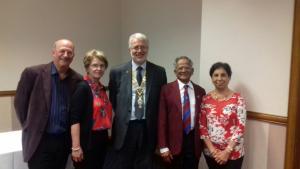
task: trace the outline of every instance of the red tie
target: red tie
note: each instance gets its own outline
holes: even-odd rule
[[[183,109],[183,123],[184,131],[187,135],[190,132],[191,128],[191,119],[190,102],[188,92],[188,87],[189,87],[188,85],[184,85],[184,92]]]

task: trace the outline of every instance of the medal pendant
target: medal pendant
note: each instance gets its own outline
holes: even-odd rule
[[[143,102],[143,89],[142,88],[138,88],[136,91],[137,95],[137,99],[138,107],[141,108],[142,108]]]
[[[143,102],[142,97],[139,97],[137,101],[138,102],[138,106],[141,110]]]
[[[100,110],[100,112],[102,117],[105,117],[106,115],[106,113],[102,107]]]

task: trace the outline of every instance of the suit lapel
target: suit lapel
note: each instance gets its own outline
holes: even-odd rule
[[[172,99],[175,99],[175,103],[178,111],[179,114],[180,112],[180,117],[182,117],[182,106],[180,92],[179,85],[176,79],[173,83],[172,81],[172,90],[170,90],[175,92],[171,92],[175,95],[170,95],[174,98]]]
[[[197,112],[199,111],[200,105],[199,101],[201,100],[200,92],[198,87],[192,82],[194,90],[195,96],[195,113],[196,117],[198,114],[199,113],[196,113]]]
[[[131,95],[132,91],[132,63],[130,62],[129,61],[125,67],[122,78],[122,80],[121,78],[122,82],[128,82],[124,84],[126,85],[125,88],[128,94],[126,95],[130,98],[127,99],[130,101],[130,105],[131,107],[132,97],[132,93]]]
[[[145,101],[146,105],[145,103],[146,106],[148,101],[150,91],[151,89],[152,84],[153,80],[153,69],[151,63],[147,62],[146,69],[146,94]]]
[[[42,73],[42,81],[44,93],[46,102],[47,110],[51,109],[50,108],[51,94],[51,67],[52,63],[50,63],[46,65]]]

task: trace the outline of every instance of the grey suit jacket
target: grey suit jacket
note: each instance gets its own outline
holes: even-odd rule
[[[122,65],[115,68],[110,71],[109,90],[110,101],[111,101],[113,108],[115,114],[114,115],[112,131],[112,135],[113,147],[117,150],[121,149],[123,145],[125,138],[130,118],[131,111],[132,93],[131,77],[132,75],[132,65],[131,61],[127,63]],[[167,83],[166,73],[164,68],[147,61],[146,72],[146,100],[146,115],[147,131],[149,144],[149,148],[153,150],[155,149],[157,140],[157,121],[158,115],[159,99],[161,86]]]
[[[34,153],[37,148],[44,133],[46,129],[48,119],[51,105],[51,63],[29,67],[22,72],[20,80],[17,87],[14,103],[15,108],[17,116],[21,124],[22,128],[22,139],[23,153],[24,161],[28,162]],[[70,70],[68,78],[68,85],[71,89],[70,95],[74,91],[77,83],[81,80],[81,76],[71,69]]]

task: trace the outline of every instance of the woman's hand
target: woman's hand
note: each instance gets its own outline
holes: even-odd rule
[[[72,155],[71,153],[73,161],[77,162],[81,162],[82,161],[84,157],[83,156],[83,152],[80,146],[76,148],[72,148]]]
[[[217,152],[215,156],[214,157],[216,162],[220,165],[226,164],[229,158],[230,154],[231,153],[226,150],[224,150],[222,151]]]
[[[212,148],[208,150],[210,151],[212,157],[215,158],[216,158],[216,156],[221,150],[218,149],[214,147],[210,147]]]

